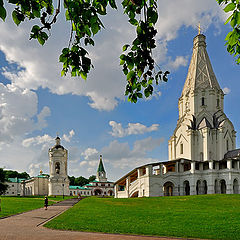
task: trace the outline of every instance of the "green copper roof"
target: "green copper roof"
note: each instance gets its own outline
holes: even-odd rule
[[[24,180],[28,180],[24,178],[8,178],[8,182],[17,183],[19,183]]]
[[[100,160],[97,172],[105,172],[104,167],[103,165],[101,156],[100,155]]]

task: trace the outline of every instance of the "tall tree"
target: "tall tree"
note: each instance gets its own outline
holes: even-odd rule
[[[6,191],[8,187],[9,186],[5,183],[6,181],[6,176],[4,171],[1,167],[0,170],[0,195],[4,194]]]

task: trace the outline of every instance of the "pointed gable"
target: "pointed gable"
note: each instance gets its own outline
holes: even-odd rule
[[[189,91],[193,90],[210,88],[222,91],[219,85],[213,70],[208,54],[206,50],[206,44],[205,39],[206,37],[202,34],[198,34],[194,39],[194,43],[192,56],[188,71],[187,77],[184,86],[182,93],[182,96],[188,94]]]

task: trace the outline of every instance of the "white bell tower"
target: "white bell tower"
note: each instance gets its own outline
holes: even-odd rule
[[[69,195],[69,181],[67,172],[67,168],[68,152],[60,143],[60,138],[57,136],[55,140],[56,144],[51,148],[50,148],[48,152],[49,156],[50,175],[49,182],[49,195]]]

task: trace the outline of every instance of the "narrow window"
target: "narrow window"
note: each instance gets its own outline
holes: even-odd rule
[[[205,104],[205,98],[203,97],[201,98],[202,106],[206,105]]]
[[[180,147],[180,154],[183,154],[183,144],[181,142]]]
[[[218,99],[217,99],[217,106],[218,108],[220,104],[220,100]]]
[[[200,152],[200,161],[203,161],[203,152]]]
[[[226,148],[228,152],[229,150],[229,141],[227,139],[226,144]]]

